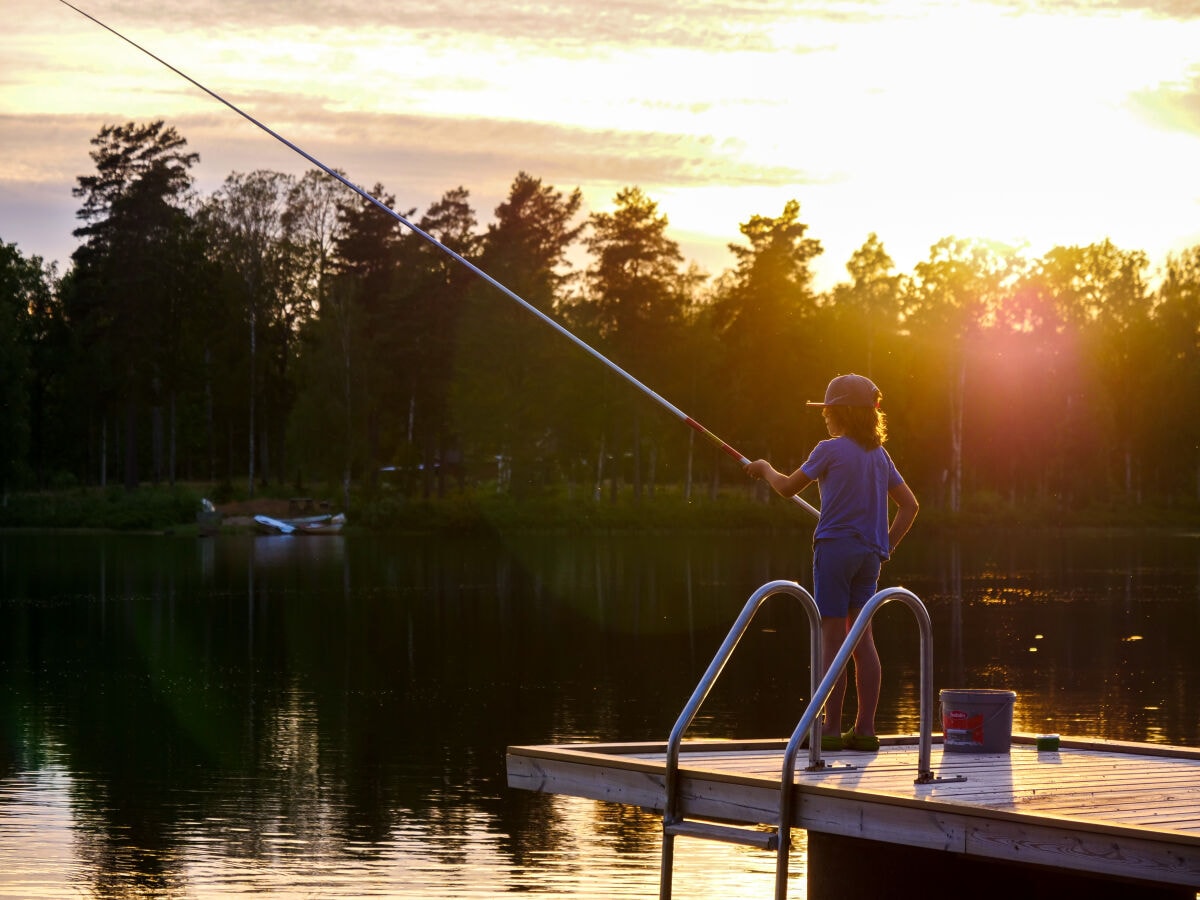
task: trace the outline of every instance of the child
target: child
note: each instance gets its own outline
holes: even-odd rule
[[[824,402],[808,402],[808,406],[821,408],[830,439],[819,442],[803,465],[790,475],[784,475],[763,458],[750,463],[746,471],[752,477],[765,479],[778,494],[789,498],[817,480],[821,499],[821,513],[814,535],[814,594],[821,617],[822,655],[827,670],[862,607],[876,591],[882,562],[888,559],[912,525],[920,505],[882,445],[886,440],[886,417],[879,407],[881,392],[868,378],[853,374],[836,376],[828,385]],[[854,726],[846,733],[840,731],[846,682],[844,673],[825,702],[822,749],[878,750],[874,719],[880,691],[881,667],[869,624],[853,654],[858,701]],[[889,497],[898,507],[889,527],[887,519]]]

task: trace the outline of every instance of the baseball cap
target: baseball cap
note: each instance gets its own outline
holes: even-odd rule
[[[823,402],[809,401],[806,405],[810,407],[842,406],[878,408],[881,393],[874,383],[864,376],[854,374],[838,375],[829,382]]]

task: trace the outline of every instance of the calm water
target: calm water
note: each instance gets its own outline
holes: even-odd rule
[[[579,740],[662,740],[750,592],[774,577],[810,582],[807,540],[722,537],[441,541],[372,537],[182,539],[154,537],[0,535],[0,897],[183,898],[261,894],[290,897],[487,897],[523,892],[547,898],[656,897],[660,820],[640,810],[507,789],[503,753],[507,744]],[[883,578],[921,595],[934,619],[935,687],[1004,687],[1018,691],[1014,729],[1197,745],[1200,739],[1200,537],[1106,534],[911,538]],[[691,734],[762,738],[791,732],[807,687],[807,625],[782,599],[747,638]],[[729,900],[772,896],[774,857],[751,850],[679,841],[675,885],[680,896]],[[875,620],[886,676],[879,725],[888,732],[917,730],[917,636],[910,612],[892,603]],[[805,896],[803,836],[794,853],[792,897]]]

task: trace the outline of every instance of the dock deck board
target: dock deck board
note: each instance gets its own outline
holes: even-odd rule
[[[1200,750],[1107,741],[1063,740],[1060,751],[1038,753],[1030,735],[1015,735],[1010,754],[943,753],[940,744],[933,746],[932,769],[937,777],[965,776],[967,780],[916,785],[918,751],[914,737],[889,738],[878,753],[824,753],[825,769],[796,772],[793,827],[830,834],[922,847],[986,859],[1049,866],[1055,869],[1200,889]],[[509,747],[508,760],[509,786],[661,809],[664,805],[665,744],[592,744]],[[785,741],[685,741],[680,756],[680,805],[684,817],[776,828]]]

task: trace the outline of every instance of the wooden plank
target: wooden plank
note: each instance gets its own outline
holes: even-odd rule
[[[1200,848],[1185,849],[1148,838],[1136,838],[1123,835],[1119,838],[1064,828],[1060,821],[1052,825],[977,818],[967,832],[966,854],[999,860],[1007,860],[1062,869],[1185,886],[1200,886]]]
[[[523,756],[510,751],[508,758],[508,782],[511,787],[633,805],[662,812],[665,801],[665,777],[661,765],[657,774],[620,765],[597,765],[593,756],[581,755],[576,760],[562,754],[556,758]],[[777,825],[779,800],[778,779],[773,784],[766,780],[757,786],[733,783],[725,780],[693,777],[682,772],[679,782],[679,813],[688,817],[749,824]]]
[[[967,819],[963,816],[936,807],[918,808],[875,804],[866,798],[822,793],[803,792],[797,804],[795,825],[806,830],[875,840],[950,852],[961,853],[965,851]]]
[[[665,776],[623,766],[610,766],[598,765],[593,760],[583,756],[575,760],[564,757],[552,758],[515,754],[510,751],[507,760],[509,786],[538,792],[567,795],[662,810],[665,793]]]
[[[1069,792],[1065,794],[1041,794],[1027,798],[1019,798],[1016,808],[1047,811],[1065,815],[1086,815],[1097,810],[1104,810],[1112,814],[1138,814],[1153,815],[1160,811],[1168,809],[1175,813],[1189,812],[1200,815],[1200,802],[1195,798],[1188,798],[1173,794],[1154,791],[1141,791],[1123,790],[1102,795],[1091,792]]]

